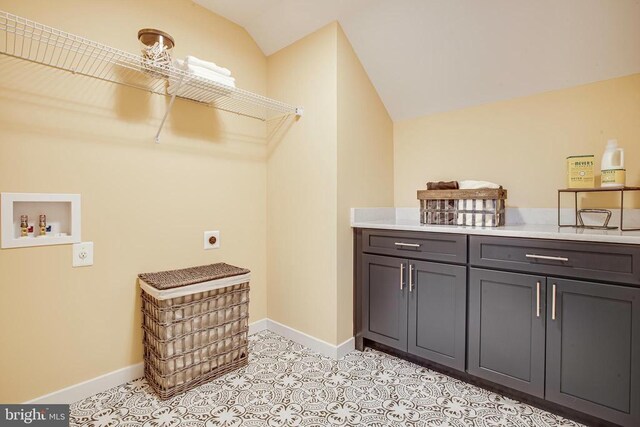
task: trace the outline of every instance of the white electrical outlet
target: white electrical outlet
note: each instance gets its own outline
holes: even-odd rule
[[[89,266],[93,265],[93,242],[82,242],[80,243],[73,244],[73,252],[72,267],[80,267]]]
[[[220,232],[218,231],[205,231],[204,234],[204,248],[205,250],[210,249],[215,249],[220,248]]]

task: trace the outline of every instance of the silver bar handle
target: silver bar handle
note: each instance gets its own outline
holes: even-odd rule
[[[413,264],[409,264],[409,291],[412,292],[413,286],[413,272],[414,268]]]
[[[537,259],[550,260],[566,262],[570,260],[569,259],[565,257],[555,256],[551,256],[532,254],[526,254],[525,256],[526,258]]]
[[[552,320],[556,320],[556,288],[557,288],[556,284],[553,284],[552,289]]]
[[[404,270],[405,266],[403,262],[400,266],[400,290],[403,290],[404,280]]]
[[[536,284],[536,317],[540,318],[540,283],[539,280]]]
[[[395,242],[395,246],[401,247],[405,247],[418,248],[422,245],[420,244],[413,243]]]

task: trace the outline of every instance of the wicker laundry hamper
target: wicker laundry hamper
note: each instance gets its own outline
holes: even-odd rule
[[[143,333],[145,377],[160,398],[167,399],[243,366],[248,363],[248,338],[249,270],[221,263],[178,270],[140,274],[139,279],[142,290]]]

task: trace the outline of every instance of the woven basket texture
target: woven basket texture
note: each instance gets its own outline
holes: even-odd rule
[[[162,290],[186,286],[198,283],[230,277],[245,274],[250,272],[250,270],[223,263],[214,264],[192,267],[183,269],[140,274],[138,277],[143,280],[149,285],[157,289]]]
[[[158,300],[143,291],[142,296],[143,333],[145,376],[148,382],[161,399],[167,399],[248,364],[248,331],[249,281],[227,287],[201,292],[166,300]],[[228,274],[232,267],[234,272],[240,271],[242,275],[248,270],[222,264],[227,267],[220,269],[188,269],[202,275],[204,271]],[[160,277],[166,281],[171,272],[153,273],[156,281]],[[179,277],[186,281],[184,269]],[[148,275],[140,275],[146,282]]]

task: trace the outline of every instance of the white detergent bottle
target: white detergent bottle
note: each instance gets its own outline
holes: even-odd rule
[[[606,148],[602,157],[601,166],[601,187],[623,187],[625,183],[624,154],[624,150],[618,146],[618,143],[616,139],[609,139]]]

